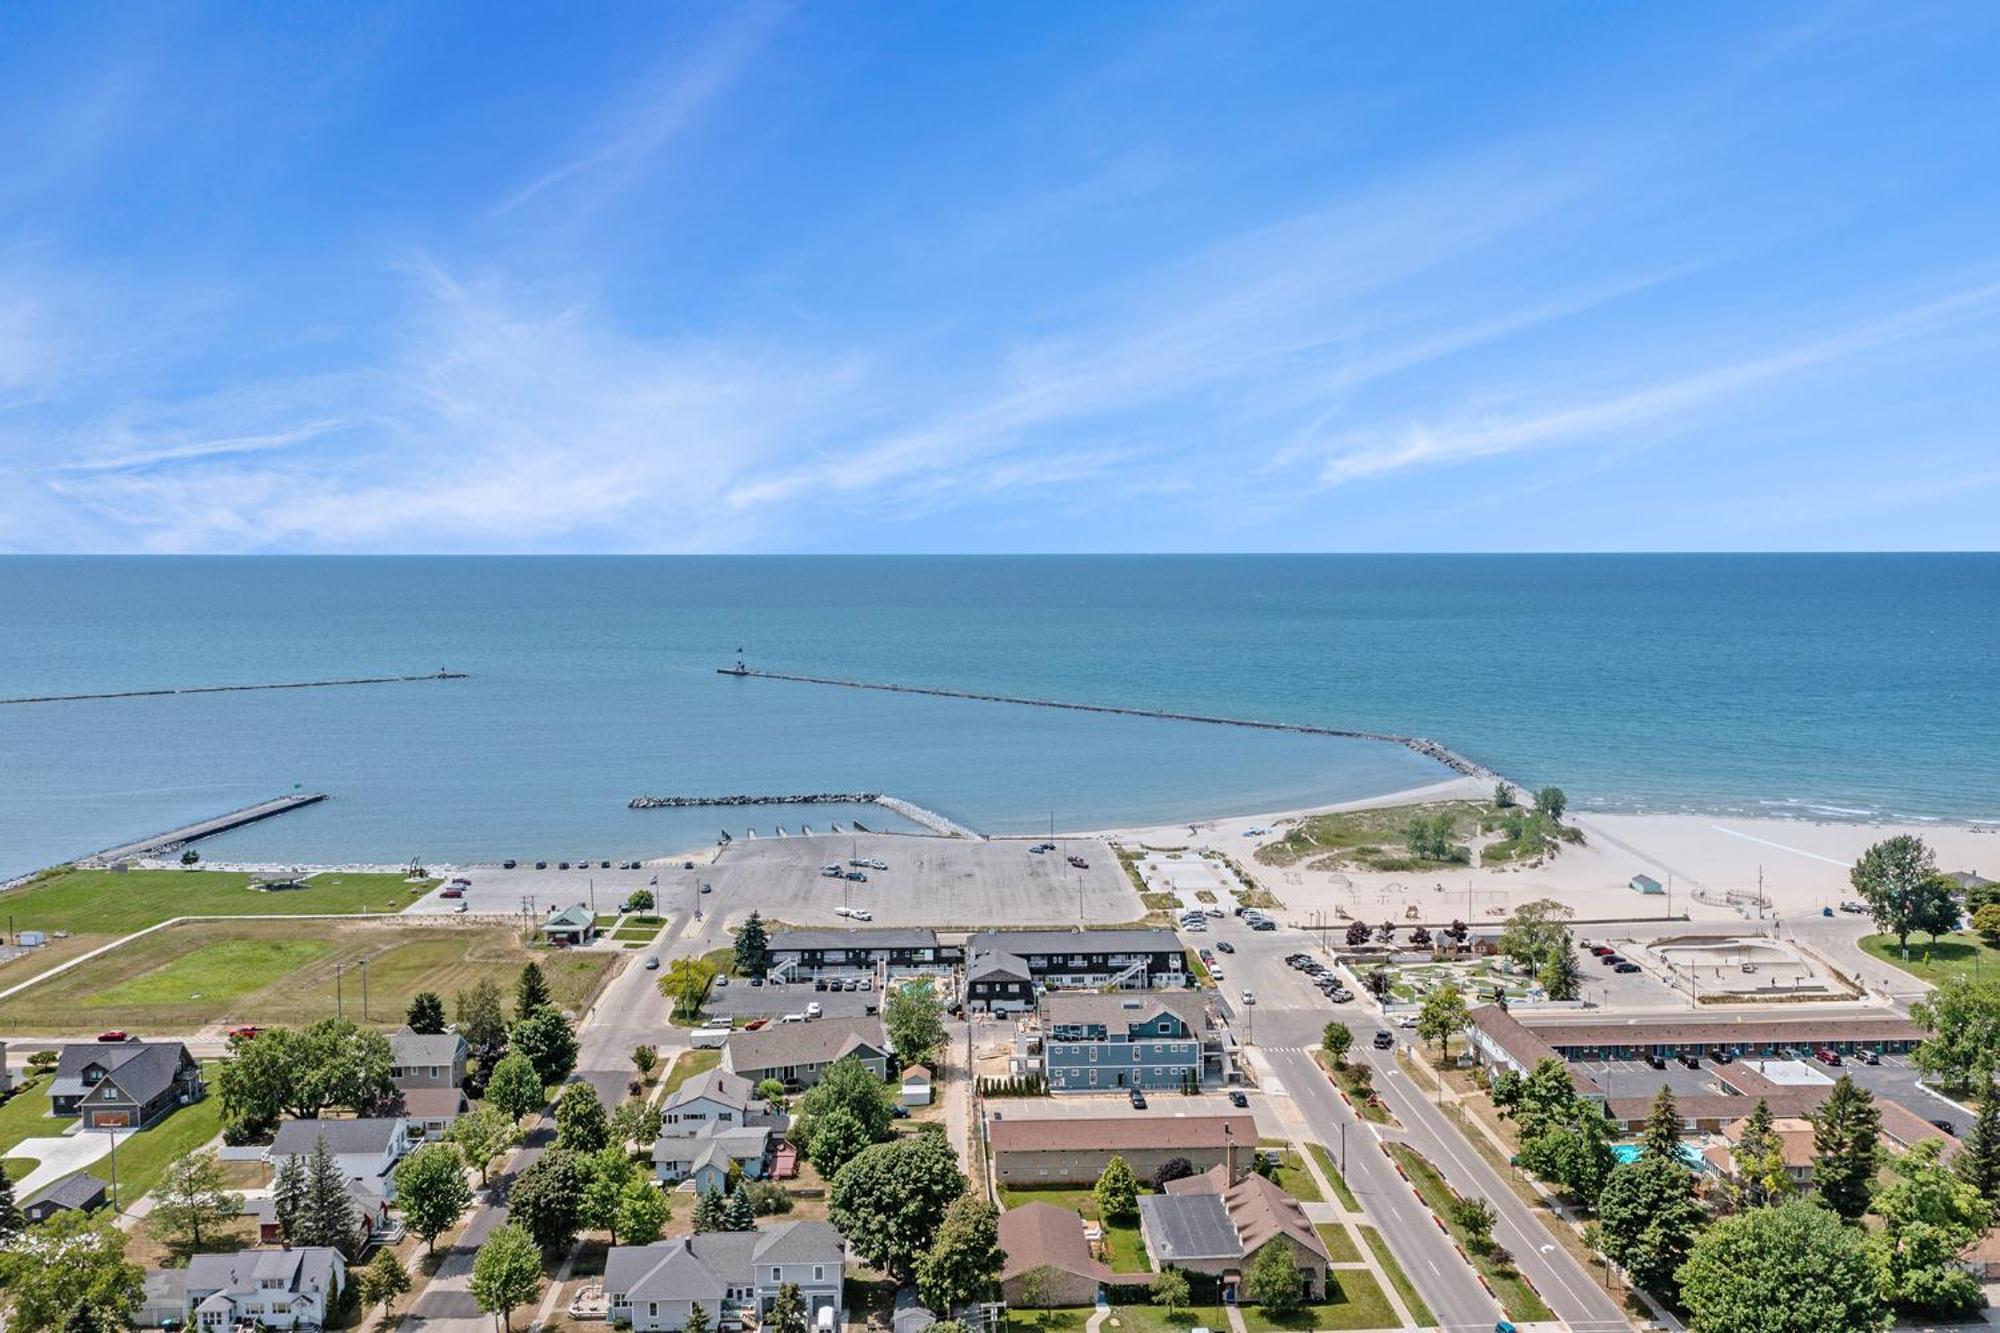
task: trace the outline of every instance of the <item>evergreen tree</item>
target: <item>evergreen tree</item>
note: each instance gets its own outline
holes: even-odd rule
[[[219,1228],[242,1211],[244,1197],[227,1189],[215,1151],[189,1153],[171,1165],[154,1192],[153,1223],[159,1231],[184,1243],[189,1250],[200,1250],[205,1228],[211,1238]]]
[[[305,1156],[295,1154],[285,1159],[275,1174],[273,1184],[273,1214],[279,1228],[282,1243],[289,1247],[295,1243],[299,1224],[303,1216],[308,1187],[307,1163]]]
[[[807,1333],[808,1326],[803,1295],[795,1283],[782,1283],[771,1311],[764,1325],[769,1333]]]
[[[552,1004],[552,996],[543,973],[537,963],[531,961],[522,968],[517,980],[515,1003],[515,1014],[517,1022]]]
[[[505,1044],[507,1027],[500,988],[490,977],[482,977],[470,987],[456,994],[455,1008],[458,1030],[483,1063],[489,1065],[496,1061]]]
[[[722,1230],[733,1231],[750,1231],[755,1229],[755,1210],[748,1193],[739,1187],[728,1195],[722,1209]]]
[[[1537,977],[1549,999],[1560,1001],[1574,1001],[1580,997],[1582,988],[1582,976],[1575,951],[1571,949],[1564,949],[1550,958],[1542,966]]]
[[[445,1028],[445,1013],[441,997],[436,992],[424,991],[417,994],[412,1000],[406,1012],[406,1023],[412,1032],[423,1035],[437,1035],[443,1033]]]
[[[25,1225],[25,1219],[17,1203],[12,1181],[4,1172],[0,1172],[0,1249],[4,1249],[11,1240],[20,1234]]]
[[[2000,1087],[1989,1084],[1981,1100],[1978,1114],[1955,1164],[1960,1172],[1990,1204],[2000,1204]]]
[[[1656,1157],[1680,1165],[1684,1164],[1681,1149],[1682,1120],[1670,1087],[1662,1086],[1655,1099],[1644,1126],[1642,1137],[1642,1156]]]
[[[693,1302],[684,1324],[682,1333],[713,1333],[713,1324],[708,1313],[701,1303]]]
[[[1102,1216],[1110,1221],[1129,1217],[1137,1212],[1138,1182],[1129,1165],[1122,1156],[1114,1155],[1109,1161],[1095,1184],[1094,1195]]]
[[[316,1141],[307,1163],[304,1199],[294,1228],[297,1244],[301,1246],[328,1246],[338,1249],[348,1259],[354,1258],[358,1248],[358,1224],[340,1165],[322,1134]]]
[[[739,930],[734,942],[734,969],[740,975],[759,976],[768,970],[769,963],[769,949],[768,934],[760,914],[754,909]]]
[[[1814,1172],[1815,1187],[1826,1204],[1847,1221],[1857,1221],[1867,1212],[1882,1152],[1880,1144],[1880,1112],[1871,1093],[1857,1086],[1848,1075],[1842,1074],[1821,1106],[1812,1115],[1816,1160]]]
[[[719,1191],[710,1188],[702,1190],[698,1197],[692,1220],[693,1231],[698,1234],[729,1229],[726,1224],[724,1199]]]

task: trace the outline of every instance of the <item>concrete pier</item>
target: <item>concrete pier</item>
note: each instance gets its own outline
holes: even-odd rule
[[[131,860],[168,851],[190,842],[274,817],[328,799],[326,793],[307,793],[283,796],[97,853],[80,860],[79,864],[100,865],[123,860]]]
[[[441,671],[419,675],[385,676],[307,681],[187,687],[0,698],[0,705],[46,703],[277,690],[284,690],[467,679],[470,673]]]
[[[1279,722],[993,694],[928,687],[848,680],[752,669],[740,664],[733,667],[717,668],[717,674],[746,679],[753,678],[974,701],[1125,716],[1384,742],[1401,745],[1468,777],[1497,781],[1500,777],[1490,769],[1436,741],[1427,738],[1298,723]]]
[[[740,794],[720,796],[637,796],[628,801],[628,808],[637,809],[837,804],[873,804],[892,811],[913,822],[943,836],[982,839],[982,835],[936,812],[901,798],[873,792],[845,792],[841,793]],[[853,826],[857,831],[868,832],[857,820]],[[782,827],[778,825],[778,836],[786,836]]]

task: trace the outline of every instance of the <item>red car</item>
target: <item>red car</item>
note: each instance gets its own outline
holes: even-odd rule
[[[244,1039],[251,1039],[256,1037],[261,1030],[255,1026],[241,1026],[228,1030],[226,1035],[231,1038]]]
[[[464,892],[462,888],[456,887],[448,887],[440,891],[439,897],[447,899],[459,899],[464,897]]]
[[[128,1033],[122,1030],[110,1030],[98,1034],[96,1039],[101,1042],[123,1042],[130,1039]]]

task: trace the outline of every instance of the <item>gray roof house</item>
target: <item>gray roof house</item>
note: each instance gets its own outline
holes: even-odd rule
[[[685,1328],[692,1304],[699,1303],[718,1328],[742,1327],[746,1312],[760,1317],[769,1312],[783,1283],[797,1284],[804,1300],[809,1327],[827,1331],[841,1327],[844,1242],[838,1231],[824,1221],[782,1222],[749,1232],[711,1232],[641,1247],[618,1246],[608,1252],[603,1280],[612,1321],[628,1320],[636,1333],[668,1333]]]
[[[327,1247],[305,1247],[289,1250],[255,1250],[194,1256],[183,1270],[157,1270],[147,1274],[138,1324],[155,1328],[170,1320],[211,1333],[245,1324],[282,1329],[323,1327],[336,1297],[345,1286],[346,1266],[338,1251]]]
[[[60,1179],[41,1189],[21,1204],[22,1212],[29,1223],[41,1223],[59,1211],[89,1211],[106,1204],[108,1188],[105,1181],[85,1171],[79,1171]]]
[[[282,1123],[264,1157],[277,1169],[288,1157],[310,1156],[323,1138],[346,1180],[390,1200],[394,1198],[393,1167],[409,1149],[409,1124],[403,1117],[384,1118],[290,1120]]]
[[[852,1054],[879,1078],[887,1078],[889,1048],[883,1025],[878,1018],[830,1018],[801,1023],[778,1023],[756,1031],[734,1031],[725,1042],[721,1064],[724,1070],[754,1084],[773,1077],[790,1087],[810,1087],[829,1064]]]
[[[751,1178],[762,1178],[769,1169],[773,1141],[789,1126],[789,1117],[773,1110],[765,1100],[755,1096],[752,1080],[715,1068],[692,1078],[678,1088],[662,1106],[661,1133],[653,1147],[652,1158],[659,1180],[670,1182],[692,1179],[698,1189],[721,1186],[733,1161]]]
[[[198,1101],[206,1092],[199,1066],[183,1043],[129,1041],[113,1043],[74,1043],[63,1046],[49,1094],[54,1115],[78,1116],[84,1129],[145,1128],[178,1106]]]
[[[391,1077],[396,1089],[406,1092],[418,1089],[457,1088],[464,1082],[468,1049],[465,1039],[456,1032],[437,1034],[419,1034],[405,1028],[389,1037],[392,1059]]]

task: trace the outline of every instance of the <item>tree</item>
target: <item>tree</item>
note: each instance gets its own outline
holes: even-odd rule
[[[659,1138],[662,1126],[661,1112],[657,1107],[636,1099],[621,1103],[611,1114],[609,1123],[612,1141],[617,1144],[648,1148]]]
[[[893,990],[887,998],[883,1013],[885,1028],[896,1053],[905,1065],[926,1063],[945,1042],[942,1005],[932,981],[926,977],[907,982]]]
[[[296,1244],[303,1246],[328,1246],[338,1249],[347,1258],[353,1258],[359,1247],[358,1223],[344,1173],[325,1138],[320,1136],[306,1162],[304,1197],[293,1227]]]
[[[436,992],[424,991],[414,996],[406,1012],[406,1024],[414,1033],[426,1035],[441,1035],[445,1029],[445,1013],[442,999]]]
[[[0,1278],[12,1302],[8,1328],[14,1333],[55,1333],[83,1324],[93,1329],[128,1327],[142,1300],[144,1270],[125,1261],[126,1236],[107,1215],[61,1209],[46,1222],[28,1229],[0,1257]]]
[[[793,1283],[782,1283],[764,1325],[770,1333],[807,1333],[808,1324],[804,1300],[799,1287]]]
[[[854,1056],[848,1056],[836,1061],[823,1072],[821,1078],[800,1098],[797,1117],[799,1142],[810,1143],[814,1134],[814,1121],[836,1109],[845,1110],[861,1127],[868,1143],[878,1142],[889,1136],[893,1113],[886,1085]]]
[[[1336,1068],[1343,1067],[1354,1039],[1352,1029],[1336,1019],[1327,1023],[1322,1032],[1321,1047]]]
[[[1420,1039],[1435,1044],[1442,1062],[1450,1039],[1470,1025],[1470,1015],[1462,993],[1455,984],[1445,984],[1430,993],[1425,999],[1420,1012],[1416,1029]]]
[[[1954,1162],[1960,1173],[1991,1204],[2000,1204],[2000,1090],[1989,1083],[1980,1100],[1978,1113],[1964,1142],[1964,1149]],[[4,1227],[0,1227],[0,1236],[5,1234]]]
[[[472,1192],[464,1177],[464,1164],[457,1147],[448,1142],[421,1145],[408,1154],[395,1168],[396,1202],[407,1226],[425,1241],[427,1252],[434,1252],[436,1237],[454,1225],[472,1203]]]
[[[1876,1193],[1873,1210],[1883,1218],[1883,1226],[1869,1237],[1883,1297],[1905,1314],[1920,1319],[1951,1319],[1969,1315],[1986,1305],[1979,1280],[1958,1263],[1958,1256],[1984,1233],[1992,1220],[1992,1208],[1975,1187],[1942,1162],[1940,1139],[1922,1141],[1894,1165],[1899,1179]]]
[[[1496,807],[1504,810],[1516,806],[1518,791],[1511,783],[1504,781],[1498,781],[1495,785],[1493,795],[1493,801]]]
[[[1496,1211],[1485,1199],[1476,1197],[1461,1197],[1452,1201],[1450,1208],[1451,1220],[1463,1234],[1464,1244],[1471,1253],[1481,1256],[1489,1255],[1495,1249],[1492,1232],[1497,1219]]]
[[[1965,1093],[1992,1081],[1996,1060],[2000,1058],[2000,981],[1970,978],[1961,974],[1948,977],[1911,1009],[1912,1021],[1929,1035],[1913,1051],[1912,1062],[1949,1091]]]
[[[639,889],[631,893],[627,899],[626,906],[631,912],[640,913],[647,913],[652,911],[656,901],[652,892],[648,889]]]
[[[693,957],[685,957],[672,960],[657,984],[661,994],[672,1002],[672,1017],[690,1023],[699,1017],[702,1005],[706,1002],[717,973],[716,968],[702,959]]]
[[[502,1316],[503,1329],[511,1329],[511,1310],[536,1300],[542,1288],[540,1253],[527,1229],[510,1222],[497,1227],[480,1247],[475,1258],[470,1287],[477,1309]]]
[[[487,1184],[489,1170],[495,1157],[518,1141],[519,1133],[516,1123],[505,1111],[487,1103],[459,1117],[446,1132],[447,1140],[457,1146],[465,1162],[479,1172],[481,1187]]]
[[[1847,1221],[1856,1221],[1867,1211],[1881,1158],[1880,1133],[1881,1116],[1872,1094],[1856,1085],[1850,1076],[1842,1074],[1823,1103],[1810,1114],[1814,1132],[1815,1155],[1814,1186],[1826,1205]]]
[[[712,1333],[713,1324],[705,1308],[698,1301],[691,1304],[689,1315],[683,1326],[683,1333]]]
[[[544,1006],[516,1023],[510,1035],[511,1049],[527,1058],[545,1085],[559,1084],[575,1069],[578,1054],[578,1042],[570,1023],[554,1007]]]
[[[273,1176],[273,1212],[283,1244],[290,1246],[295,1243],[298,1224],[302,1217],[309,1188],[306,1157],[295,1154],[285,1158]]]
[[[1566,922],[1575,915],[1571,909],[1551,899],[1544,898],[1522,904],[1509,918],[1498,941],[1498,950],[1532,975],[1538,975],[1543,966],[1557,956],[1572,953],[1574,944]]]
[[[1448,862],[1460,860],[1463,854],[1453,843],[1454,823],[1452,816],[1446,812],[1433,815],[1417,815],[1405,826],[1404,839],[1406,846],[1414,858],[1425,861]]]
[[[721,1191],[712,1187],[702,1189],[698,1195],[692,1219],[692,1230],[697,1234],[726,1230],[726,1202]]]
[[[842,1168],[832,1181],[830,1220],[847,1238],[854,1253],[862,1262],[906,1279],[918,1257],[928,1248],[951,1202],[966,1192],[967,1184],[948,1141],[939,1134],[917,1134],[869,1147]]]
[[[1297,1308],[1303,1301],[1307,1287],[1306,1275],[1295,1263],[1288,1243],[1280,1239],[1264,1243],[1253,1258],[1244,1281],[1245,1294],[1262,1307],[1268,1316],[1282,1316]]]
[[[483,1062],[489,1054],[495,1058],[506,1042],[507,1025],[499,987],[491,978],[482,977],[470,987],[457,993],[454,1007],[458,1030],[473,1051],[480,1053]]]
[[[0,1172],[0,1250],[14,1237],[20,1234],[26,1224],[24,1216],[18,1205],[11,1178],[4,1172]]]
[[[383,1305],[386,1313],[393,1313],[393,1306],[396,1300],[409,1291],[411,1284],[410,1274],[391,1248],[381,1248],[369,1263],[358,1270],[355,1275],[361,1298],[366,1306]]]
[[[181,853],[180,864],[186,869],[191,870],[201,861],[201,855],[199,851],[193,848],[188,848]]]
[[[806,1157],[823,1178],[829,1179],[875,1141],[860,1122],[844,1107],[836,1107],[812,1118],[800,1133]]]
[[[1536,976],[1549,999],[1559,1001],[1573,1001],[1580,998],[1582,990],[1582,973],[1573,949],[1566,948],[1544,961]]]
[[[1045,1312],[1052,1306],[1062,1274],[1049,1265],[1043,1264],[1027,1271],[1019,1278],[1020,1305],[1042,1312],[1038,1317],[1038,1324],[1046,1326]]]
[[[635,1048],[630,1057],[634,1068],[643,1080],[650,1082],[659,1062],[659,1055],[657,1047],[651,1044],[641,1044]]]
[[[1990,947],[2000,948],[2000,902],[1988,902],[1977,909],[1972,915],[1971,924],[1973,928]]]
[[[1587,1203],[1594,1203],[1616,1162],[1611,1124],[1599,1105],[1578,1096],[1568,1067],[1559,1057],[1546,1057],[1524,1077],[1507,1070],[1493,1080],[1493,1103],[1518,1124],[1521,1143],[1520,1165],[1545,1181],[1562,1186]]]
[[[604,1108],[594,1086],[586,1082],[577,1082],[566,1086],[556,1104],[557,1146],[592,1154],[610,1143],[610,1129]]]
[[[1378,942],[1386,945],[1394,943],[1396,927],[1394,922],[1386,920],[1375,929],[1375,937]]]
[[[517,979],[515,995],[515,1018],[517,1022],[527,1018],[541,1009],[552,1006],[553,998],[542,970],[537,963],[531,961],[524,965]]]
[[[1366,945],[1372,932],[1369,926],[1364,922],[1357,919],[1349,924],[1346,933],[1346,942],[1352,948],[1357,948]]]
[[[1929,899],[1936,891],[1937,865],[1932,851],[1915,835],[1898,835],[1874,844],[1865,851],[1850,870],[1850,882],[1867,905],[1878,929],[1896,935],[1901,956],[1908,958],[1907,936],[1936,911]]]
[[[619,1216],[625,1187],[639,1174],[621,1145],[607,1145],[592,1155],[589,1162],[589,1178],[584,1188],[580,1217],[585,1227],[609,1231],[611,1245],[620,1245]]]
[[[1137,1212],[1138,1182],[1129,1165],[1121,1155],[1113,1155],[1095,1183],[1093,1194],[1101,1215],[1108,1220],[1128,1219]]]
[[[670,1216],[671,1198],[642,1175],[636,1174],[621,1191],[616,1219],[616,1233],[626,1245],[646,1245],[658,1240]]]
[[[1567,802],[1566,795],[1560,787],[1550,785],[1540,789],[1535,795],[1536,809],[1547,816],[1553,822],[1560,822],[1566,810]]]
[[[301,1030],[273,1027],[251,1041],[237,1042],[216,1077],[226,1131],[239,1138],[270,1128],[284,1114],[303,1119],[317,1118],[327,1107],[340,1106],[359,1111],[394,1098],[393,1059],[386,1036],[339,1018],[328,1018]]]
[[[983,1199],[968,1193],[952,1201],[930,1246],[916,1262],[915,1276],[922,1301],[934,1312],[946,1313],[984,1297],[996,1279],[1006,1258],[999,1247],[996,1209]]]
[[[1153,1283],[1151,1301],[1165,1311],[1167,1323],[1174,1324],[1177,1312],[1188,1307],[1191,1303],[1190,1285],[1185,1274],[1179,1269],[1168,1267],[1160,1270]]]
[[[155,1191],[152,1216],[158,1227],[193,1251],[202,1247],[204,1229],[212,1236],[215,1229],[243,1212],[243,1197],[227,1189],[215,1151],[189,1153],[173,1163]]]
[[[788,1100],[784,1084],[776,1078],[766,1078],[758,1083],[754,1090],[755,1096],[766,1103],[775,1111],[783,1111],[787,1108]]]
[[[1761,1207],[1781,1202],[1793,1192],[1794,1182],[1785,1162],[1782,1140],[1773,1127],[1773,1117],[1767,1102],[1760,1097],[1747,1120],[1732,1153],[1734,1160],[1733,1199],[1739,1208]]]
[[[543,1250],[554,1251],[570,1245],[581,1222],[584,1191],[591,1175],[587,1159],[572,1149],[551,1148],[519,1175],[509,1194],[509,1217],[523,1227]]]
[[[1663,1085],[1657,1092],[1642,1131],[1641,1144],[1642,1155],[1672,1162],[1679,1166],[1684,1164],[1681,1141],[1683,1122],[1670,1086]]]
[[[545,1105],[545,1085],[531,1061],[521,1052],[512,1052],[502,1059],[495,1067],[487,1089],[487,1102],[516,1122]]]
[[[769,947],[767,931],[760,913],[753,909],[735,937],[733,948],[734,969],[740,975],[753,976],[765,974],[769,966]]]
[[[732,1191],[726,1196],[723,1209],[723,1230],[738,1232],[755,1230],[755,1211],[748,1194],[739,1188]]]
[[[1672,1299],[1674,1275],[1688,1256],[1706,1215],[1694,1194],[1692,1173],[1678,1161],[1650,1154],[1616,1167],[1606,1181],[1596,1204],[1604,1254],[1626,1269],[1635,1284],[1664,1299]]]
[[[1172,1181],[1193,1176],[1196,1172],[1190,1160],[1182,1156],[1177,1156],[1168,1159],[1156,1170],[1153,1183],[1156,1191],[1165,1192],[1167,1185]]]
[[[1777,1206],[1753,1209],[1719,1221],[1696,1241],[1678,1274],[1680,1298],[1690,1314],[1690,1333],[1733,1333],[1751,1328],[1763,1333],[1881,1333],[1893,1318],[1880,1301],[1863,1231],[1845,1226],[1838,1217],[1810,1200],[1798,1199]]]

